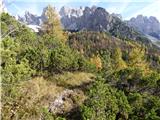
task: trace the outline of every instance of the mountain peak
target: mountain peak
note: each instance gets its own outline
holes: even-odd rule
[[[156,17],[151,16],[149,17],[141,15],[139,15],[135,18],[132,18],[127,22],[129,26],[130,26],[136,29],[145,34],[151,35],[152,36],[158,39],[160,39],[160,23],[157,19]]]
[[[72,17],[77,17],[75,18],[82,16],[83,14],[83,9],[84,11],[83,7],[81,7],[77,9],[72,8],[65,6],[63,6],[60,10],[59,15],[60,13],[61,17],[65,16]]]

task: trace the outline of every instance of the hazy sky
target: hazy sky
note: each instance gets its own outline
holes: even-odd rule
[[[99,6],[104,8],[110,13],[117,13],[122,15],[123,19],[128,19],[132,17],[136,17],[137,15],[141,14],[145,16],[154,16],[158,18],[160,22],[160,0],[3,0],[5,1],[5,5],[7,8],[8,12],[12,14],[13,15],[23,15],[25,11],[28,11],[34,14],[40,15],[42,12],[43,8],[50,4],[56,7],[57,9],[64,5],[67,6],[76,8],[82,6],[82,7],[86,6],[90,6],[94,5]]]

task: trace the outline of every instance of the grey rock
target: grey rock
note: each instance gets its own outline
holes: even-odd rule
[[[139,14],[136,18],[132,18],[128,21],[126,21],[129,26],[132,27],[137,30],[145,34],[151,35],[152,36],[158,39],[160,39],[160,23],[156,18],[152,16],[148,17],[140,15]]]
[[[54,99],[53,103],[50,104],[49,108],[49,112],[51,112],[55,114],[60,113],[62,114],[64,112],[64,108],[65,106],[64,105],[67,99],[70,98],[73,93],[73,90],[69,90],[68,89],[64,90],[61,94],[59,94],[55,100]]]

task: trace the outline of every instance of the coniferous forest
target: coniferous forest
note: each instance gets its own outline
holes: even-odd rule
[[[107,32],[80,30],[82,31],[71,31],[63,30],[60,20],[55,11],[50,5],[45,14],[47,19],[42,25],[42,29],[37,33],[36,33],[25,25],[18,21],[7,13],[1,13],[1,75],[2,79],[1,84],[2,89],[1,94],[1,116],[2,120],[160,120],[160,49],[143,40],[133,40],[119,35],[115,36],[112,34]]]

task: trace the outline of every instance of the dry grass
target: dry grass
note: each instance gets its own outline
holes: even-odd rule
[[[58,94],[64,90],[64,88],[57,86],[53,82],[46,80],[42,77],[38,77],[38,78],[33,79],[29,81],[24,82],[21,87],[20,90],[21,94],[23,94],[27,99],[28,97],[28,99],[27,103],[32,104],[37,104],[45,106],[48,106],[48,103],[52,101]]]
[[[40,118],[42,114],[42,108],[44,108],[48,109],[49,105],[56,99],[59,94],[66,90],[66,87],[57,85],[59,83],[63,84],[66,86],[70,85],[73,86],[77,86],[85,84],[93,81],[93,75],[89,73],[82,73],[84,72],[76,73],[72,73],[66,72],[68,73],[53,76],[49,78],[49,80],[42,77],[38,77],[28,81],[22,82],[19,86],[15,88],[16,94],[14,98],[10,99],[9,95],[8,97],[7,95],[5,99],[7,100],[2,109],[4,111],[3,116],[4,119],[8,120],[12,118],[14,120],[18,119],[29,120],[29,119],[36,120]],[[71,110],[74,106],[82,104],[86,97],[81,89],[77,89],[72,91],[74,91],[74,92],[73,96],[76,101],[73,107],[72,104],[66,102],[65,105],[66,103],[66,108],[64,108],[64,112],[65,111]],[[69,107],[67,107],[68,104]]]
[[[48,109],[49,104],[55,99],[58,94],[64,90],[64,88],[56,86],[53,82],[45,80],[43,77],[38,77],[31,80],[20,83],[18,86],[13,89],[14,91],[15,89],[16,93],[14,93],[14,97],[7,96],[4,98],[2,99],[6,99],[6,101],[2,108],[3,112],[3,119],[8,120],[12,119],[15,120],[20,119],[24,120],[28,120],[32,119],[33,120],[37,120],[40,118],[44,108]]]
[[[89,73],[80,72],[74,73],[67,72],[62,75],[56,75],[48,79],[52,80],[50,81],[55,81],[58,85],[71,86],[78,86],[82,85],[86,83],[89,83],[93,81],[95,77],[93,74]]]

